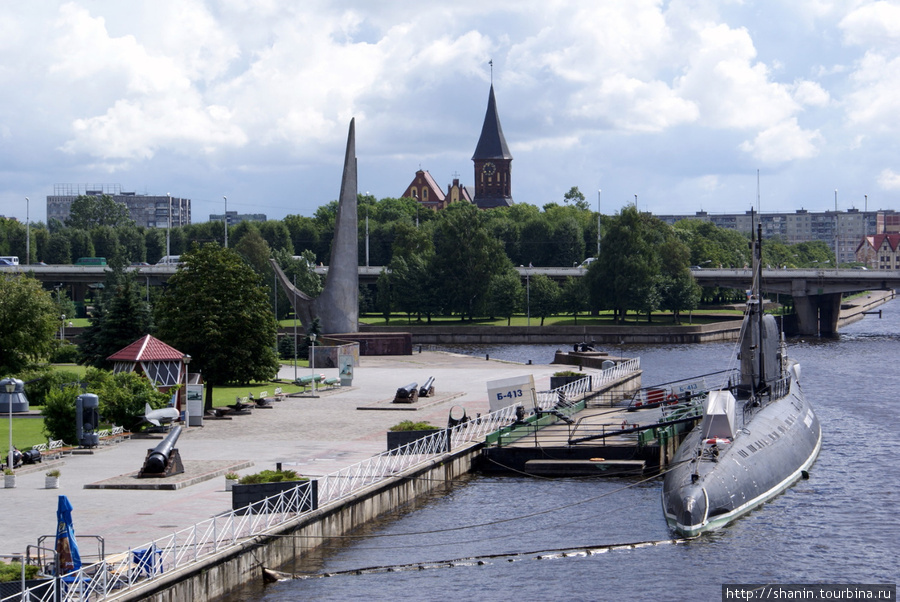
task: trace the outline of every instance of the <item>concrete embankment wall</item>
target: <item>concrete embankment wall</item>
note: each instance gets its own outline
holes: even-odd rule
[[[111,599],[122,600],[148,600],[156,602],[206,601],[218,598],[262,576],[262,567],[270,568],[281,567],[333,537],[342,536],[383,515],[393,511],[436,489],[450,486],[453,480],[469,472],[482,447],[482,443],[474,443],[422,463],[394,477],[370,486],[347,498],[322,506],[317,510],[274,528],[264,535],[256,536],[182,569],[171,571],[160,579]]]
[[[517,327],[495,326],[457,326],[451,327],[407,325],[394,327],[382,326],[377,327],[360,325],[365,332],[411,332],[413,345],[496,344],[545,344],[569,347],[575,343],[592,342],[599,344],[640,344],[695,343],[736,340],[739,335],[741,321],[739,315],[736,319],[702,325],[660,326],[633,324],[622,326],[533,326]]]
[[[842,304],[838,326],[843,326],[857,321],[863,318],[866,312],[870,312],[887,302],[894,299],[896,295],[895,291],[892,290],[888,291],[872,291],[863,296],[857,297],[849,301]]]

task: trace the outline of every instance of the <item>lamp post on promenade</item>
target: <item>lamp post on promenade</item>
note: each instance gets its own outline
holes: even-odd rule
[[[315,397],[316,395],[315,364],[315,355],[314,351],[315,347],[315,342],[317,337],[315,333],[309,334],[310,342],[309,354],[312,373],[312,382],[311,380],[312,388],[312,396]]]
[[[7,399],[9,415],[9,435],[8,466],[10,470],[14,468],[13,447],[12,413],[12,397],[16,387],[15,381],[10,377],[5,386],[7,394]]]
[[[189,384],[189,364],[192,358],[189,354],[185,354],[182,359],[185,368],[184,381],[184,386],[182,389],[182,397],[184,401],[184,426],[189,428],[190,420],[190,412],[187,392],[187,388]]]
[[[297,308],[295,305],[296,301],[296,297],[291,305],[294,309],[294,383],[297,384]],[[297,276],[298,275],[294,274],[294,289],[297,290]],[[307,269],[309,266],[307,263]]]

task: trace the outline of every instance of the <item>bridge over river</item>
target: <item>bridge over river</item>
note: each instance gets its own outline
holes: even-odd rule
[[[888,290],[900,288],[900,270],[822,269],[802,269],[764,269],[761,286],[763,292],[790,295],[794,300],[798,333],[809,335],[836,333],[842,294],[866,290]],[[39,280],[52,286],[70,288],[73,300],[82,300],[89,285],[104,282],[107,268],[101,266],[43,265],[0,266],[0,272],[30,272]],[[700,286],[730,288],[745,290],[751,287],[752,270],[748,269],[695,269],[691,271]],[[543,274],[559,282],[570,277],[583,277],[588,271],[581,267],[521,267],[515,268],[526,282],[531,276]],[[147,287],[162,284],[175,273],[176,265],[153,265],[149,266],[133,266],[125,269],[135,272]],[[379,266],[359,266],[359,283],[374,283],[383,268]],[[328,267],[315,267],[316,273],[327,274]]]

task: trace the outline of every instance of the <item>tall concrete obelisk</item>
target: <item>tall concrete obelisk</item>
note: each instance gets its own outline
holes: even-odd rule
[[[318,317],[324,334],[357,332],[359,324],[358,285],[358,231],[357,208],[357,161],[355,151],[355,118],[350,123],[331,257],[324,287],[322,293],[314,299],[295,288],[274,260],[270,260],[280,281],[304,327],[308,329],[314,318]]]

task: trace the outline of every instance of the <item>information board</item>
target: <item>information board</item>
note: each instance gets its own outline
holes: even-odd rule
[[[501,379],[487,382],[488,395],[491,413],[512,405],[521,405],[529,409],[536,405],[535,389],[533,375],[528,375]]]

